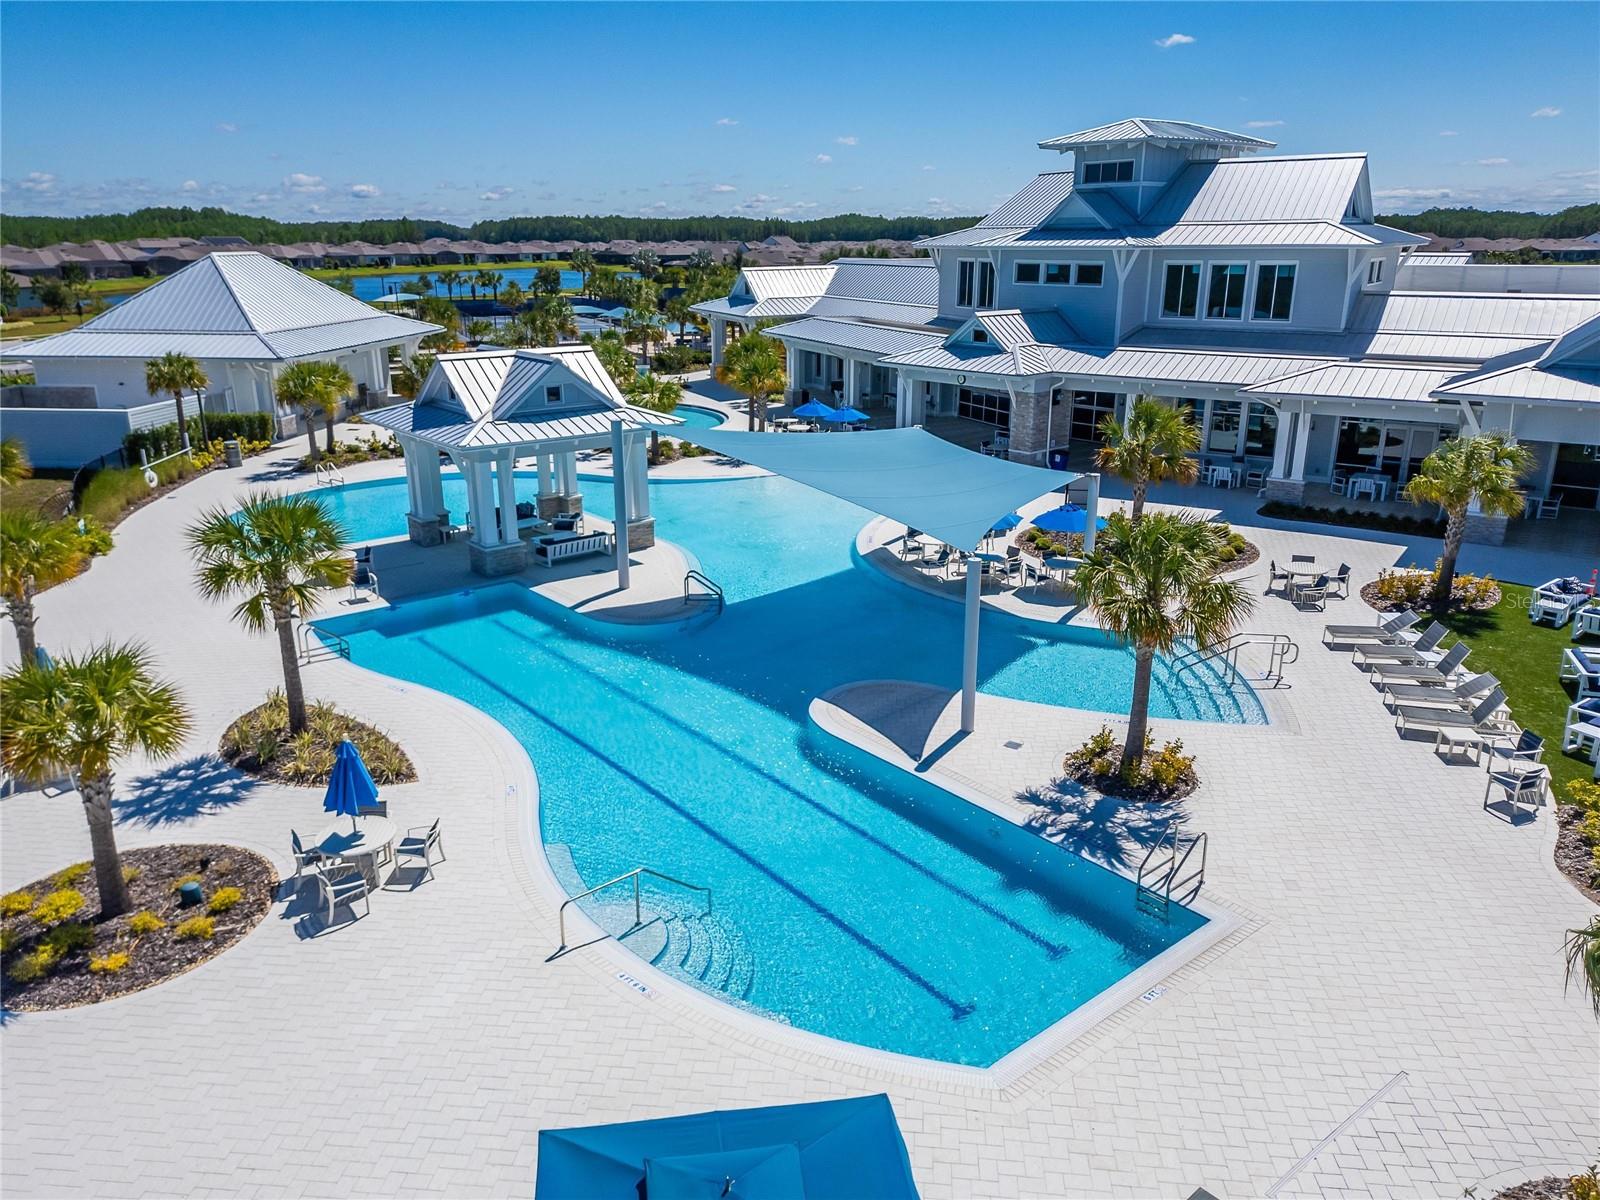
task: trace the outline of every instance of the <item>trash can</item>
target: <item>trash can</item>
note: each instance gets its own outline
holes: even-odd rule
[[[1068,451],[1064,449],[1051,449],[1048,454],[1048,465],[1051,470],[1066,471],[1068,467]]]
[[[240,444],[237,439],[226,439],[223,444],[226,465],[231,468],[241,467],[242,463],[242,456]]]

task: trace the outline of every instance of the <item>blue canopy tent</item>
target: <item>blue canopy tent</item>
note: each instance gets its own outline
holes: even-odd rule
[[[1023,505],[1065,485],[1078,476],[974,453],[917,427],[861,431],[846,439],[789,437],[784,435],[715,429],[688,430],[684,437],[703,446],[778,474],[914,528],[968,553],[974,552],[996,522]],[[961,729],[970,733],[975,724],[981,574],[975,570],[967,572],[961,715]],[[1086,475],[1088,506],[1098,507],[1098,475]],[[1092,549],[1093,531],[1086,535],[1087,549]]]
[[[352,818],[352,831],[356,828],[355,819],[361,808],[370,806],[378,799],[378,790],[355,745],[346,739],[339,743],[324,802],[324,810]]]
[[[1066,533],[1084,533],[1086,526],[1086,509],[1080,506],[1068,503],[1040,514],[1032,520],[1031,525],[1047,532]],[[1096,523],[1096,529],[1105,529],[1107,522],[1104,517],[1098,517]]]
[[[608,1125],[539,1131],[536,1200],[719,1200],[918,1200],[907,1151],[887,1095],[877,1095],[812,1103],[703,1113]]]

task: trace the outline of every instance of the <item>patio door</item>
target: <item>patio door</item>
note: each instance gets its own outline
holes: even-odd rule
[[[1070,434],[1071,440],[1097,445],[1102,441],[1100,426],[1105,417],[1115,416],[1117,394],[1109,392],[1091,392],[1073,391],[1071,395]]]

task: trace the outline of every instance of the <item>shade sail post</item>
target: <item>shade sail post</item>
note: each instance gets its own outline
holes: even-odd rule
[[[629,589],[628,515],[626,469],[626,457],[622,422],[613,420],[611,428],[611,437],[614,513],[614,538],[616,558],[617,584],[619,590]]]
[[[1089,473],[1084,476],[1086,483],[1085,510],[1086,508],[1083,552],[1086,556],[1094,552],[1097,535],[1099,496],[1100,490],[1100,475],[1096,473]]]
[[[978,645],[981,596],[982,563],[970,555],[966,560],[965,618],[960,732],[971,733],[975,727],[978,666]]]

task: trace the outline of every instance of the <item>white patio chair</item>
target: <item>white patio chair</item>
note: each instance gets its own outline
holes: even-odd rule
[[[1559,516],[1563,493],[1552,493],[1549,497],[1544,499],[1539,506],[1538,519],[1545,520],[1554,520]]]
[[[293,878],[296,882],[301,878],[302,870],[313,869],[319,864],[327,860],[327,856],[317,848],[305,849],[297,831],[291,830],[292,855],[295,866]]]
[[[1482,808],[1491,812],[1491,797],[1497,787],[1501,790],[1502,800],[1510,809],[1507,819],[1512,821],[1524,806],[1531,813],[1543,804],[1548,782],[1548,770],[1542,765],[1522,769],[1490,770]]]
[[[407,858],[415,860],[420,859],[425,878],[431,878],[435,852],[440,862],[447,861],[442,846],[440,819],[436,818],[430,826],[416,826],[407,830],[407,835],[399,841],[395,849],[397,860]]]
[[[356,865],[350,863],[322,864],[318,863],[313,869],[327,912],[327,924],[332,926],[336,909],[341,906],[349,907],[354,920],[353,900],[360,899],[364,906],[363,916],[370,914],[370,895],[366,877]]]

